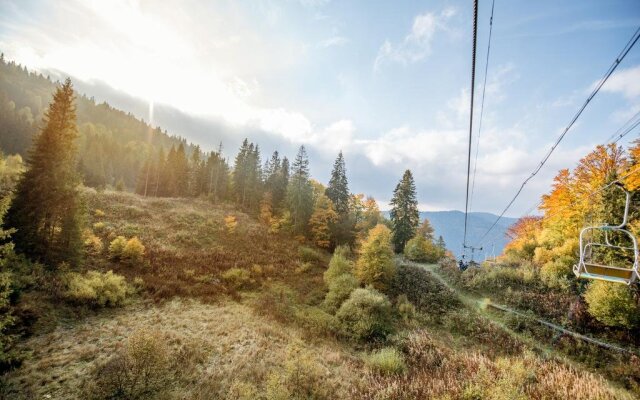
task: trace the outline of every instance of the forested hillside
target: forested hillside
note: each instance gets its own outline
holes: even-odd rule
[[[79,169],[86,185],[94,187],[115,186],[120,179],[124,186],[131,189],[135,188],[139,171],[150,154],[157,154],[163,148],[166,154],[172,146],[187,146],[185,152],[190,153],[193,146],[188,146],[184,140],[176,136],[171,136],[157,127],[152,127],[128,113],[113,108],[106,103],[96,104],[94,100],[81,94],[77,96],[78,152]],[[38,133],[42,125],[42,120],[57,84],[41,74],[28,71],[26,67],[6,60],[3,55],[0,59],[0,148],[6,154],[18,154],[24,157],[31,145],[33,136]]]

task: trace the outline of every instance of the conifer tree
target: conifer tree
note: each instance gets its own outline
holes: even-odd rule
[[[233,189],[236,203],[242,206],[244,204],[246,196],[246,184],[248,172],[247,169],[247,159],[252,148],[250,148],[248,140],[246,137],[243,141],[239,151],[236,156],[233,171]]]
[[[308,223],[313,207],[313,189],[309,177],[309,162],[305,148],[301,145],[292,166],[292,171],[287,190],[287,203],[290,213],[294,232],[298,234],[306,234]]]
[[[410,170],[406,170],[401,180],[396,187],[390,204],[392,207],[390,214],[393,235],[392,242],[396,253],[401,253],[404,249],[405,244],[414,237],[419,223],[419,213],[417,205],[416,189],[413,177]]]
[[[342,217],[346,216],[349,211],[349,204],[350,196],[346,174],[346,170],[345,163],[342,151],[340,151],[338,156],[335,161],[328,186],[326,190],[326,194],[333,203],[335,211]]]
[[[184,144],[180,143],[178,147],[174,161],[174,165],[172,167],[174,170],[176,189],[175,195],[180,196],[185,196],[188,194],[189,174],[189,166],[188,161],[185,150]]]
[[[446,244],[444,240],[442,235],[440,235],[437,240],[436,242],[436,246],[444,252],[445,250],[446,252]]]
[[[75,161],[76,152],[75,141],[78,135],[76,121],[74,92],[69,78],[56,90],[51,104],[44,118],[44,127],[35,140],[26,162],[27,169],[18,183],[15,198],[6,216],[6,226],[16,230],[13,236],[16,250],[54,267],[63,260],[76,265],[79,261],[81,246],[80,222],[81,212],[81,203],[78,187],[80,180]]]

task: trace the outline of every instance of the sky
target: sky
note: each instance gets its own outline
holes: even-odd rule
[[[77,90],[121,108],[211,150],[222,141],[231,159],[244,136],[260,144],[264,158],[276,148],[292,158],[301,143],[309,149],[312,176],[326,184],[337,152],[344,151],[351,191],[373,195],[385,210],[394,188],[406,168],[414,173],[421,210],[464,210],[468,135],[473,3],[469,0],[394,1],[264,0],[177,1],[0,0],[0,49],[8,59],[57,77],[72,76]],[[640,3],[636,0],[585,0],[559,1],[496,0],[481,133],[474,129],[473,156],[479,144],[471,211],[500,212],[546,153],[640,24]],[[562,168],[572,168],[580,158],[609,137],[640,109],[640,44],[632,50],[537,176],[530,182],[507,215],[516,217],[530,209],[549,188],[554,175]],[[478,127],[492,1],[479,1],[475,127]],[[639,137],[636,130],[622,144]]]

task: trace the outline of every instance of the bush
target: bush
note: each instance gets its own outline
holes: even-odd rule
[[[431,241],[426,239],[422,234],[419,234],[407,242],[404,251],[405,256],[410,260],[417,262],[436,263],[444,254],[443,250],[435,246]]]
[[[344,257],[342,258],[348,259],[352,256],[352,252],[350,247],[347,245],[340,245],[335,248],[333,255],[338,255]]]
[[[451,309],[459,307],[460,303],[454,292],[433,278],[429,272],[422,268],[414,265],[399,265],[389,291],[390,295],[394,297],[405,296],[420,311],[426,314],[441,314]]]
[[[272,372],[268,378],[266,386],[266,399],[271,400],[302,399],[333,399],[332,388],[327,385],[326,372],[320,363],[311,352],[304,350],[302,344],[295,343],[289,347],[287,354],[287,359],[283,371]]]
[[[349,275],[353,273],[353,263],[341,254],[335,252],[329,263],[328,269],[325,272],[323,277],[326,284],[330,285],[332,281],[341,276],[345,274],[349,274]]]
[[[127,239],[123,236],[119,236],[112,240],[109,246],[109,254],[112,259],[117,260],[121,259],[123,255],[125,248],[127,245]]]
[[[392,310],[391,304],[385,296],[374,289],[369,288],[365,289],[360,288],[353,291],[349,297],[341,306],[336,315],[341,325],[343,333],[348,337],[357,340],[363,340],[368,341],[372,340],[383,339],[393,331]]]
[[[396,302],[396,306],[398,313],[401,317],[405,323],[411,323],[414,319],[416,315],[416,309],[414,305],[409,301],[406,295],[402,295],[397,298]]]
[[[103,211],[100,209],[96,209],[94,212],[94,216],[97,218],[103,218],[105,215],[104,211]]]
[[[586,301],[588,305],[588,310],[591,315],[599,321],[609,326],[622,327],[630,329],[637,325],[639,317],[638,316],[639,311],[637,306],[629,289],[626,285],[602,281],[594,281],[589,286],[584,295]]]
[[[312,248],[301,246],[298,250],[299,256],[301,261],[306,262],[310,262],[314,263],[318,262],[322,260],[322,256],[320,252]]]
[[[223,280],[234,290],[239,290],[248,288],[255,282],[251,277],[250,272],[244,269],[234,267],[224,272],[222,275]]]
[[[386,289],[388,285],[394,277],[395,271],[394,255],[391,245],[391,231],[385,226],[380,224],[369,231],[368,239],[363,243],[361,253],[356,265],[356,276],[363,284],[372,285],[377,289],[382,290]]]
[[[137,237],[134,237],[128,240],[122,252],[122,258],[134,264],[140,263],[142,261],[145,251],[145,247]]]
[[[383,348],[369,355],[365,360],[365,364],[371,369],[383,374],[388,375],[399,374],[406,371],[406,366],[403,355],[394,348]]]
[[[329,285],[329,290],[325,297],[324,304],[325,308],[330,312],[335,312],[341,305],[359,285],[357,280],[351,274],[345,274],[333,279]]]
[[[317,307],[303,306],[295,311],[295,318],[298,325],[314,333],[314,334],[327,335],[334,333],[339,330],[336,318],[332,315]]]
[[[147,398],[151,397],[169,384],[170,368],[168,347],[161,335],[156,332],[141,330],[135,332],[130,336],[124,349],[95,370],[92,392],[96,398],[113,399],[119,398],[134,399]]]
[[[90,254],[97,255],[101,253],[103,249],[103,243],[101,239],[95,235],[93,234],[89,234],[86,238],[84,242],[84,245],[87,250]]]
[[[118,306],[123,304],[132,290],[123,276],[115,274],[111,271],[104,273],[97,271],[89,271],[84,275],[77,273],[68,273],[66,277],[67,283],[66,298],[76,303],[85,304],[102,307],[107,306]]]
[[[570,285],[568,279],[572,272],[572,265],[575,261],[571,256],[563,256],[555,260],[545,263],[540,270],[540,278],[549,288],[566,288]]]
[[[236,217],[232,215],[229,215],[224,218],[225,227],[229,233],[234,233],[236,230],[238,222],[237,221]]]

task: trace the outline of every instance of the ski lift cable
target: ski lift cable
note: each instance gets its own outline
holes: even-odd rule
[[[470,112],[469,123],[468,155],[467,164],[466,192],[465,205],[464,231],[463,240],[463,247],[466,247],[466,242],[468,222],[469,199],[470,176],[472,139],[473,127],[474,95],[475,89],[475,78],[476,58],[477,36],[478,1],[479,0],[474,0],[473,25],[472,63],[471,74]]]
[[[567,126],[563,131],[535,169],[523,182],[517,192],[490,227],[484,234],[478,242],[482,242],[504,216],[511,207],[522,192],[527,183],[536,176],[545,164],[571,128],[582,114],[591,101],[604,85],[629,52],[640,38],[640,27],[639,27],[609,68],[605,74],[600,80],[591,93]]]
[[[482,127],[487,81],[488,70],[491,47],[492,31],[494,15],[495,0],[492,0],[491,13],[489,27],[488,41],[485,65],[483,86],[480,112],[479,116],[477,137],[473,173],[472,178],[471,191],[469,203],[469,210],[471,210],[473,205],[473,198],[475,186],[476,173],[477,169],[479,150]]]

